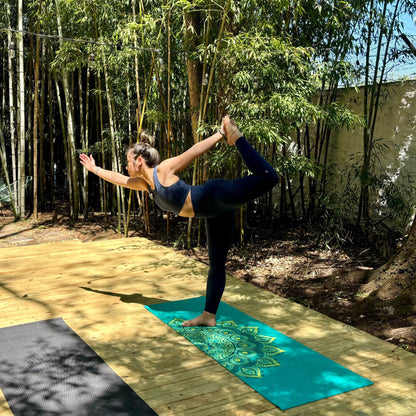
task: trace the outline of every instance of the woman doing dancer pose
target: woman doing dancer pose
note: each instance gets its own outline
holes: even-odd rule
[[[245,139],[233,121],[227,115],[224,119],[220,131],[206,139],[199,142],[180,155],[161,161],[157,150],[146,143],[137,143],[130,147],[127,153],[127,169],[129,176],[97,167],[93,157],[81,153],[80,162],[88,171],[93,172],[101,178],[111,183],[138,191],[148,191],[158,206],[162,209],[184,217],[205,217],[206,225],[209,261],[209,270],[207,282],[205,308],[201,315],[184,323],[183,326],[216,326],[216,314],[225,286],[226,277],[225,266],[228,251],[231,241],[234,222],[234,209],[258,197],[273,188],[278,183],[278,175],[272,167]],[[192,186],[187,184],[177,176],[177,173],[189,166],[193,161],[216,145],[226,135],[228,144],[236,146],[252,175],[233,180],[215,179],[209,180],[202,185]]]

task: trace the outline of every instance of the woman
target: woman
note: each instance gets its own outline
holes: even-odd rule
[[[101,178],[111,183],[138,191],[148,191],[159,207],[183,217],[206,217],[206,223],[209,263],[205,308],[201,315],[191,320],[184,322],[183,326],[216,326],[216,314],[225,286],[225,264],[232,237],[234,218],[234,209],[256,198],[273,188],[278,182],[277,174],[270,164],[263,159],[247,142],[233,121],[227,115],[223,120],[221,130],[208,138],[197,143],[180,155],[160,162],[158,151],[146,143],[135,143],[127,152],[127,169],[129,176],[97,167],[92,156],[80,155],[81,164],[89,171],[93,172]],[[178,178],[177,173],[189,166],[195,159],[207,152],[226,136],[228,144],[236,146],[248,168],[254,174],[234,180],[212,179],[202,185],[190,186]]]

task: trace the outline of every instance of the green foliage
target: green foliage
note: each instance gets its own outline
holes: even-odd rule
[[[310,50],[303,48],[295,48],[284,40],[276,37],[264,37],[262,33],[257,32],[251,33],[244,32],[227,40],[227,46],[222,56],[222,61],[225,78],[223,84],[226,107],[236,120],[241,123],[244,129],[259,140],[267,143],[280,142],[287,139],[291,130],[321,116],[319,108],[310,101],[315,91],[311,77]]]
[[[326,108],[328,124],[330,128],[336,128],[345,127],[349,129],[353,127],[364,127],[365,123],[363,117],[358,115],[347,109],[345,105],[337,102],[333,102]]]
[[[289,150],[287,157],[282,156],[279,158],[278,165],[281,172],[285,172],[288,174],[289,178],[293,178],[299,174],[299,173],[303,173],[306,177],[317,178],[322,172],[323,166],[318,164],[314,161],[307,157],[297,152],[292,154]]]
[[[322,197],[319,206],[320,207],[318,216],[319,220],[314,222],[312,226],[315,232],[315,241],[327,249],[338,249],[353,244],[354,238],[354,229],[352,219],[349,210],[351,207],[351,200],[348,199],[341,201],[339,193],[328,193]]]
[[[220,117],[228,111],[247,137],[274,165],[293,188],[292,195],[284,195],[289,189],[279,189],[281,201],[273,200],[273,206],[286,209],[285,205],[312,207],[294,215],[321,215],[336,240],[346,241],[347,227],[342,226],[356,210],[360,186],[371,190],[370,202],[374,223],[387,218],[405,222],[412,210],[403,194],[413,190],[403,191],[379,165],[376,169],[377,160],[384,151],[383,144],[376,141],[369,143],[371,158],[356,159],[344,176],[348,182],[345,193],[338,196],[327,191],[327,150],[331,145],[331,130],[338,128],[365,127],[364,119],[339,103],[339,85],[353,85],[360,73],[365,73],[364,60],[358,56],[359,65],[352,65],[352,55],[365,53],[367,35],[372,42],[387,38],[392,7],[383,15],[383,3],[397,4],[390,0],[375,0],[371,11],[368,2],[357,0],[333,2],[312,0],[206,0],[136,1],[134,18],[132,1],[120,0],[85,1],[63,0],[41,2],[30,0],[25,3],[25,28],[52,36],[41,40],[44,52],[41,68],[41,84],[50,76],[61,86],[62,75],[68,74],[73,102],[77,147],[82,148],[81,135],[80,110],[79,98],[86,100],[87,72],[89,76],[89,145],[83,151],[104,156],[109,163],[113,158],[109,121],[114,121],[115,141],[120,150],[136,135],[140,120],[138,107],[146,104],[142,127],[154,134],[163,157],[175,155],[192,146],[191,113],[202,109],[190,109],[188,63],[195,63],[203,78],[213,72],[212,86],[206,98],[207,86],[196,85],[208,103],[205,119],[201,121],[200,130],[203,138],[219,127]],[[233,178],[244,172],[235,149],[221,144],[202,160],[196,176],[201,180],[217,177]],[[61,126],[55,89],[52,83],[51,91],[41,85],[48,95],[45,100],[52,110],[51,130],[57,137],[48,137],[49,142],[61,143],[67,120]],[[389,61],[404,56],[397,39],[399,24],[398,19],[394,25],[394,49],[384,51]],[[28,66],[27,79],[32,72],[33,52],[26,36],[25,62]],[[399,0],[399,14],[414,12],[416,8],[411,0]],[[0,27],[8,27],[5,11],[0,9]],[[59,16],[63,30],[62,36],[73,40],[57,39]],[[218,46],[219,29],[225,16],[225,31]],[[114,120],[110,120],[107,97],[111,98]],[[182,175],[192,181],[194,171],[191,167]],[[5,59],[7,49],[3,41],[0,52]],[[78,78],[83,82],[83,94],[78,89]],[[33,80],[29,80],[28,94],[32,94]],[[368,76],[378,81],[376,71]],[[189,18],[194,19],[195,25],[186,24]],[[9,2],[15,16],[15,2]],[[362,165],[370,160],[367,171]],[[6,137],[11,130],[5,126]],[[168,121],[173,131],[168,132]],[[300,195],[308,200],[299,201]],[[8,111],[7,104],[2,114]]]

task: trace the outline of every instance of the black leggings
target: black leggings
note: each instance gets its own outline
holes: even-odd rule
[[[191,187],[191,195],[192,203],[196,217],[215,217],[226,213],[242,205],[255,199],[271,189],[278,183],[278,175],[270,164],[246,141],[244,137],[240,137],[236,142],[236,146],[240,153],[247,167],[253,174],[234,180],[215,179],[209,180],[202,185],[194,186]]]
[[[216,314],[225,286],[226,277],[225,270],[225,265],[229,248],[232,240],[234,221],[234,209],[258,197],[273,188],[278,183],[278,176],[274,169],[242,136],[236,141],[236,145],[247,167],[254,174],[231,181],[219,179],[208,180],[205,184],[191,188],[192,202],[196,217],[205,217],[209,260],[209,270],[207,282],[205,311]]]
[[[232,241],[234,225],[234,209],[219,216],[206,218],[206,229],[209,263],[209,269],[207,281],[205,311],[216,313],[225,288],[226,278],[225,266],[227,258],[228,251]]]

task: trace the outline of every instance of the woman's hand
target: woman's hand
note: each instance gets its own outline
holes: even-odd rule
[[[79,159],[80,157],[80,162],[88,171],[92,172],[95,170],[96,166],[96,164],[94,159],[91,154],[89,157],[85,154],[80,154]]]
[[[89,157],[85,154],[80,154],[80,163],[89,171],[94,173],[102,179],[112,184],[128,188],[133,190],[140,191],[148,191],[148,184],[141,178],[130,178],[130,177],[114,171],[104,169],[97,167],[94,159],[91,154]]]

